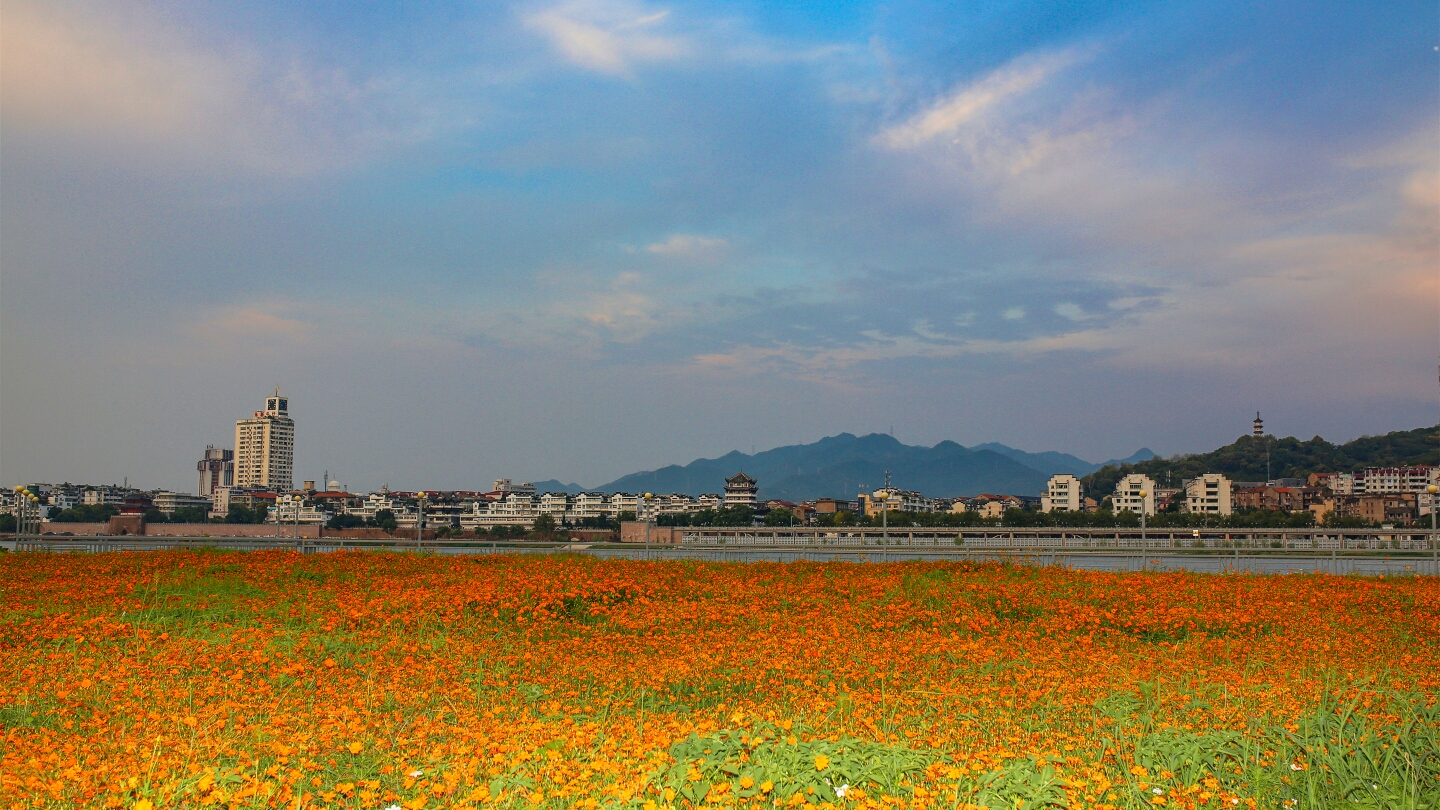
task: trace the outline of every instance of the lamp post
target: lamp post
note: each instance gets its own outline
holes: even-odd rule
[[[882,490],[878,496],[881,501],[882,509],[882,562],[888,562],[888,507],[889,491]]]
[[[426,494],[423,490],[417,495],[417,549],[421,546],[423,539],[424,509]]]
[[[642,508],[642,497],[643,499],[643,507],[645,511],[644,526],[644,549],[643,558],[649,560],[650,516],[648,506],[654,495],[648,492],[637,498],[637,514]]]
[[[291,500],[294,511],[294,539],[298,544],[299,536],[300,508],[301,500],[298,495],[292,495]]]
[[[1146,529],[1146,524],[1147,512],[1146,501],[1147,497],[1150,493],[1142,489],[1139,494],[1141,500],[1140,507],[1140,514],[1142,534],[1142,547],[1146,545],[1147,540]]]
[[[25,518],[27,511],[24,494],[25,490],[23,486],[18,485],[12,489],[15,494],[16,522],[16,539],[19,540],[24,538]]]
[[[18,485],[14,489],[16,494],[17,518],[17,539],[23,539],[27,532],[29,513],[29,492],[24,486]]]
[[[1437,545],[1436,530],[1437,532],[1436,495],[1440,491],[1440,487],[1434,484],[1430,484],[1425,489],[1430,496],[1431,532],[1431,537],[1432,557],[1440,546]]]

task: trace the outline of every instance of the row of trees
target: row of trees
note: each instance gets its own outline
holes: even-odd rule
[[[1138,513],[1126,510],[1118,512],[1102,511],[1085,513],[1065,512],[1044,512],[1009,508],[1001,518],[984,518],[975,512],[952,513],[948,512],[927,513],[890,511],[887,524],[893,528],[918,527],[967,527],[990,526],[1025,527],[1138,528],[1141,522]],[[1307,528],[1316,526],[1311,512],[1287,512],[1275,510],[1250,510],[1226,516],[1174,512],[1151,515],[1146,522],[1147,527],[1158,529],[1221,528]],[[880,515],[869,517],[848,512],[817,516],[818,525],[869,527],[879,527],[883,523]],[[1369,528],[1377,525],[1360,518],[1329,515],[1323,526],[1335,528]]]

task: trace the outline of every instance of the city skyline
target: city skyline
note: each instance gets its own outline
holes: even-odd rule
[[[1436,423],[1437,260],[1440,201],[1434,4],[1272,6],[1220,3],[957,6],[861,3],[800,10],[762,5],[585,0],[337,9],[266,2],[165,5],[133,0],[16,1],[3,8],[0,229],[0,480],[132,480],[188,492],[201,449],[232,444],[234,422],[277,383],[298,402],[297,480],[329,470],[346,483],[454,486],[501,477],[595,482],[700,457],[892,429],[908,445],[997,443],[1099,459],[1208,450],[1236,438],[1258,408],[1275,434],[1340,440]]]

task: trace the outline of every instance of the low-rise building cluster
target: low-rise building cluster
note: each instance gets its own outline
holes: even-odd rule
[[[1329,516],[1350,517],[1382,524],[1407,525],[1432,512],[1435,496],[1428,488],[1440,485],[1440,467],[1423,465],[1399,468],[1371,468],[1352,473],[1314,473],[1304,479],[1285,478],[1264,482],[1234,481],[1217,472],[1182,481],[1180,487],[1164,487],[1146,475],[1134,472],[1121,478],[1109,496],[1112,511],[1127,510],[1152,515],[1160,511],[1216,515],[1228,515],[1247,510],[1271,510],[1287,512],[1311,512],[1319,523]],[[1041,500],[1041,511],[1097,511],[1104,503],[1084,496],[1080,479],[1070,474],[1051,476]]]

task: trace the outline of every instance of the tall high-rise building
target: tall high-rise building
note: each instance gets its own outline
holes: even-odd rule
[[[216,489],[234,487],[234,473],[235,469],[234,454],[232,450],[207,445],[203,458],[197,464],[199,479],[197,494],[202,497],[212,497]]]
[[[265,410],[254,412],[253,418],[237,420],[235,447],[235,486],[241,488],[263,488],[277,491],[290,490],[293,484],[294,423],[288,413],[288,400],[277,387],[266,400]]]

